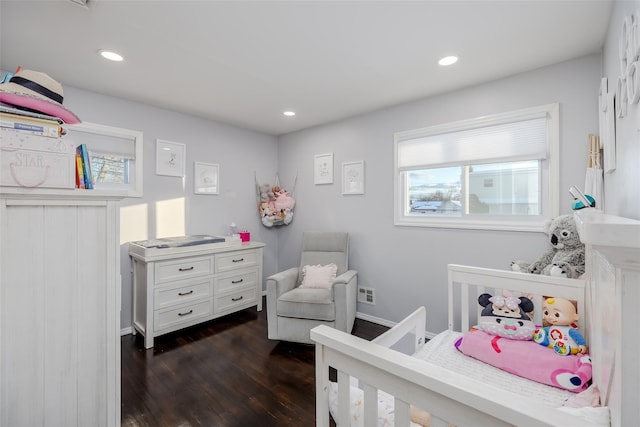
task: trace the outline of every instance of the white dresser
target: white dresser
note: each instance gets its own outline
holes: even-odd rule
[[[129,252],[133,262],[133,319],[134,333],[139,332],[145,336],[145,348],[153,347],[155,337],[232,313],[253,306],[262,311],[262,269],[264,244],[259,242],[231,243],[225,242],[182,247],[160,248],[149,248],[130,242]]]
[[[119,212],[119,198],[83,190],[11,189],[1,188],[0,200],[0,427],[71,426],[120,426],[120,419],[120,248],[118,240]]]

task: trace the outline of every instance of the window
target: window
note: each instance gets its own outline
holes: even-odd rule
[[[543,229],[544,220],[558,215],[558,104],[544,106],[394,134],[395,158],[394,184],[395,200],[394,220],[396,225],[434,227],[492,229],[533,231]]]
[[[142,197],[142,154],[143,138],[141,132],[84,122],[80,124],[68,127],[68,134],[65,138],[77,146],[82,143],[87,144],[91,165],[91,170],[94,182],[94,191],[102,191],[106,193],[125,192],[128,197]]]

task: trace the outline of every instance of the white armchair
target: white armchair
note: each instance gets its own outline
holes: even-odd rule
[[[347,233],[337,232],[305,232],[303,236],[301,261],[299,266],[278,273],[267,278],[267,305],[268,339],[314,344],[309,335],[311,329],[319,325],[326,325],[350,333],[355,320],[357,297],[357,271],[348,269],[348,253],[349,239]],[[315,265],[327,265],[334,262],[337,267],[336,277],[329,289],[309,288],[299,288],[302,282],[304,266]]]

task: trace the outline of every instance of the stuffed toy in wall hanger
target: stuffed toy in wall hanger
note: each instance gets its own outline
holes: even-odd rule
[[[294,193],[297,180],[297,174],[295,178],[291,192],[280,186],[279,178],[278,174],[276,174],[274,187],[267,183],[259,183],[256,174],[255,179],[258,204],[258,209],[261,219],[262,224],[266,227],[280,226],[290,224],[293,218],[293,214],[295,205]]]

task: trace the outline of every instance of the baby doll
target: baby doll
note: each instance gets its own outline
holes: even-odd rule
[[[536,330],[534,334],[533,340],[540,344],[553,349],[558,355],[583,354],[587,353],[586,341],[575,325],[579,317],[574,304],[568,300],[560,298],[547,298],[543,305],[543,318],[549,325]]]

